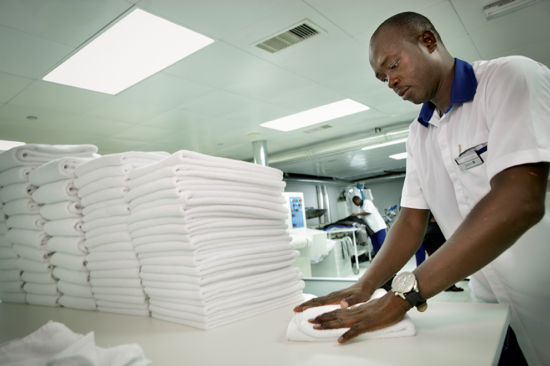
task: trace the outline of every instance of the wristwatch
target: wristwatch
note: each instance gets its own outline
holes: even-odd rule
[[[412,307],[416,307],[418,311],[422,312],[427,309],[427,302],[421,297],[419,293],[418,284],[416,278],[414,274],[410,272],[401,272],[393,279],[391,291],[393,291],[396,296],[399,296],[410,303]]]

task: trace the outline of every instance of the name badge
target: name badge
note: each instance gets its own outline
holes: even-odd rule
[[[460,154],[458,158],[455,159],[455,161],[462,171],[464,171],[480,165],[484,163],[483,159],[479,155],[487,150],[487,144],[485,143],[480,145],[479,145],[466,150]]]

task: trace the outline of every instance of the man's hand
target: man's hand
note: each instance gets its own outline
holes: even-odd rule
[[[357,304],[365,302],[370,299],[372,292],[365,290],[357,283],[348,288],[330,293],[329,295],[312,299],[294,308],[294,312],[301,312],[309,308],[327,305],[335,305],[340,304],[343,309]]]
[[[408,301],[394,295],[393,292],[389,292],[381,298],[371,300],[366,304],[354,307],[332,311],[308,320],[310,323],[314,323],[314,329],[324,330],[328,329],[351,328],[346,332],[338,339],[338,343],[345,343],[363,333],[378,330],[390,326],[399,322],[411,307]]]

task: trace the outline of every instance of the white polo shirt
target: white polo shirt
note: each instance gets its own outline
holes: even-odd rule
[[[432,103],[425,103],[417,120],[412,123],[407,142],[407,171],[401,202],[403,207],[431,210],[447,239],[452,235],[472,209],[490,191],[490,180],[498,173],[510,167],[527,163],[550,162],[550,69],[525,57],[514,56],[487,61],[480,61],[470,64],[456,59],[450,107],[441,118]],[[547,262],[550,257],[550,216],[548,208],[543,220],[527,232],[509,249],[475,275],[470,284],[473,299],[490,302],[508,303],[512,305],[511,325],[517,335],[519,343],[530,365],[550,364],[550,266]],[[462,171],[455,160],[462,151],[487,143],[487,150],[479,154],[484,164]],[[547,209],[550,205],[550,195],[547,195]]]
[[[365,212],[370,214],[362,216],[364,220],[374,233],[387,228],[387,226],[384,220],[372,201],[365,199],[361,208],[361,212]]]

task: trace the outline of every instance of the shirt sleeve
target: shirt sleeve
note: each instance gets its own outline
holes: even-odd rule
[[[487,116],[489,132],[487,155],[487,169],[489,181],[501,171],[514,166],[531,163],[544,162],[550,162],[550,70],[545,66],[527,58],[521,57],[515,57],[500,65],[496,66],[488,81],[486,94]]]
[[[404,185],[402,192],[402,196],[400,206],[405,207],[419,209],[430,209],[423,194],[415,163],[414,162],[414,157],[411,153],[410,141],[414,136],[414,129],[410,128],[409,136],[406,144],[407,148],[406,175]]]
[[[373,203],[369,200],[364,200],[363,206],[362,208],[364,212],[371,214],[375,211],[372,210],[376,210],[376,209]]]

